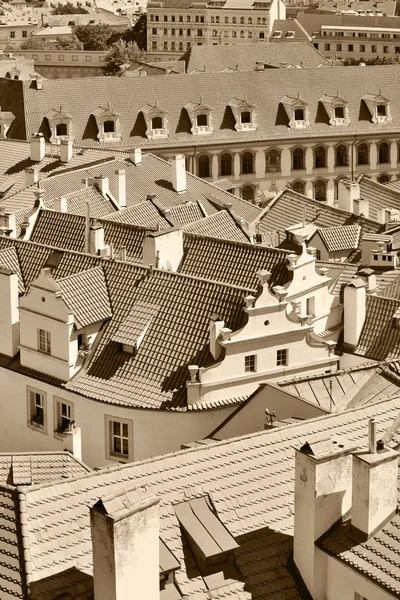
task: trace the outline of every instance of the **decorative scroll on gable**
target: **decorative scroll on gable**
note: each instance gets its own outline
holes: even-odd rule
[[[371,115],[371,119],[374,124],[379,124],[392,123],[392,119],[390,107],[390,100],[386,97],[382,95],[382,90],[380,89],[378,95],[367,93],[369,94],[364,95],[362,99],[366,105]]]
[[[50,143],[55,144],[60,144],[62,140],[73,140],[72,123],[73,117],[64,112],[62,106],[58,109],[52,109],[45,114],[45,117],[48,121],[50,129],[51,135],[50,139]]]
[[[203,102],[203,97],[201,97],[199,102],[189,101],[184,107],[187,112],[191,122],[191,131],[193,135],[200,135],[213,133],[214,129],[212,125],[212,113],[211,115],[212,108]]]
[[[95,118],[98,130],[97,137],[100,143],[107,142],[118,142],[122,139],[120,118],[120,114],[114,111],[109,101],[107,107],[98,107],[91,113]]]
[[[166,118],[167,112],[158,106],[158,101],[155,105],[145,104],[140,110],[146,122],[146,135],[148,139],[158,139],[167,138],[169,134],[167,116]]]
[[[350,123],[348,104],[348,101],[339,95],[338,91],[336,96],[325,95],[320,98],[319,102],[322,103],[329,117],[329,124],[332,126],[338,126],[351,124]]]
[[[254,131],[257,129],[255,105],[251,103],[247,100],[246,94],[243,99],[233,98],[228,104],[232,111],[233,115],[235,119],[235,127],[236,131]]]
[[[308,103],[301,99],[299,92],[297,97],[284,96],[281,101],[281,103],[285,110],[289,120],[288,126],[293,129],[301,129],[305,128],[310,127],[309,116]]]

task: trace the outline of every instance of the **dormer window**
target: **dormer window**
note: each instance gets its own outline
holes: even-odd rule
[[[117,142],[121,141],[122,137],[120,123],[120,114],[115,112],[112,108],[109,102],[106,108],[100,106],[93,111],[92,114],[95,118],[98,130],[97,137],[100,143],[109,142]]]
[[[213,133],[214,129],[212,126],[212,122],[211,107],[206,105],[201,97],[199,102],[189,101],[184,107],[187,112],[191,122],[191,131],[193,135],[200,135]]]
[[[329,118],[329,124],[332,126],[336,126],[347,125],[350,123],[348,107],[348,101],[339,95],[339,91],[336,96],[324,95],[320,100],[324,107]]]
[[[0,139],[6,139],[7,137],[7,133],[12,123],[15,119],[15,115],[11,112],[7,111],[2,111],[0,106]]]
[[[300,129],[310,127],[308,109],[308,104],[300,98],[299,94],[295,98],[287,96],[284,97],[281,101],[286,113],[289,120],[288,125],[291,128],[296,129]]]
[[[382,90],[379,90],[379,93],[376,95],[368,93],[362,99],[367,107],[370,113],[372,122],[375,124],[380,124],[391,123],[392,119],[390,109],[390,102],[388,98],[382,95]]]
[[[158,106],[158,101],[154,105],[146,104],[141,109],[146,125],[146,135],[148,139],[156,139],[167,138],[169,133],[167,126],[167,112]]]
[[[58,109],[52,109],[46,113],[45,117],[49,123],[50,131],[50,143],[56,144],[60,144],[62,140],[73,140],[72,123],[72,116],[64,112],[62,106]]]
[[[256,124],[256,114],[255,110],[256,106],[248,101],[246,94],[243,99],[234,98],[230,101],[228,105],[231,109],[233,115],[235,119],[235,127],[236,131],[240,132],[249,131],[255,131],[257,127]]]
[[[159,306],[144,302],[137,302],[132,309],[113,336],[112,341],[116,342],[120,345],[120,350],[124,353],[132,356],[136,356],[149,328],[159,309]]]

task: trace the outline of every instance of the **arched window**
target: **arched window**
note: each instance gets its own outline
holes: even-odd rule
[[[107,133],[114,133],[115,131],[115,125],[114,121],[109,120],[104,122],[104,132]]]
[[[229,153],[225,153],[221,155],[220,164],[220,172],[221,176],[228,176],[232,175],[232,157]]]
[[[367,145],[363,143],[358,145],[357,150],[357,164],[360,165],[368,165],[369,161],[369,150]]]
[[[199,177],[209,177],[210,175],[210,159],[207,155],[203,155],[199,157],[198,162],[198,173]]]
[[[292,186],[292,189],[296,192],[304,195],[305,193],[305,182],[304,182],[300,180],[295,182],[294,182]]]
[[[197,125],[198,127],[205,126],[205,128],[208,124],[208,119],[207,114],[200,114],[198,115],[197,116]]]
[[[244,17],[240,17],[240,23],[243,24],[244,24]]]
[[[245,35],[244,31],[240,31],[240,38],[244,38],[245,36]]]
[[[281,167],[280,162],[280,153],[279,151],[275,149],[270,149],[266,154],[266,172],[275,172],[279,171]]]
[[[300,170],[304,169],[304,150],[301,148],[296,148],[293,150],[292,159],[292,164],[293,162],[292,169],[295,170]]]
[[[262,18],[262,24],[265,25],[266,23],[266,18],[264,18],[266,17]]]
[[[253,186],[249,185],[247,185],[242,188],[242,198],[250,202],[254,202],[254,190]]]
[[[163,129],[162,117],[153,117],[152,120],[152,128],[153,130],[158,129]]]
[[[249,111],[244,111],[240,113],[241,123],[250,123],[251,121],[251,115]]]
[[[391,179],[389,175],[387,174],[382,174],[377,177],[377,181],[382,184],[388,183]]]
[[[67,125],[64,123],[60,123],[56,125],[56,135],[59,136],[66,136],[67,134]]]
[[[245,152],[242,156],[242,174],[251,174],[255,171],[253,171],[254,165],[253,154],[250,152]]]
[[[317,168],[325,168],[326,164],[326,151],[324,147],[320,146],[319,146],[315,149],[314,156],[314,167]]]
[[[389,156],[390,152],[389,145],[387,142],[382,142],[379,144],[378,151],[378,160],[379,164],[389,163],[390,161]]]
[[[334,110],[335,118],[338,119],[344,119],[344,115],[345,115],[343,106],[336,106]]]
[[[300,109],[295,109],[294,114],[294,120],[297,121],[303,121],[304,119],[304,111],[301,107]]]
[[[336,149],[335,158],[336,156],[336,166],[338,167],[347,166],[347,149],[345,145],[339,145]]]
[[[261,23],[261,19],[259,16],[257,19],[257,24],[260,25]]]
[[[325,201],[326,199],[326,182],[323,180],[319,180],[315,182],[314,187],[314,196],[316,200],[321,201]]]

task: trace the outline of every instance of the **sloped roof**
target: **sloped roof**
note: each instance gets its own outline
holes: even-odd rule
[[[19,293],[22,294],[25,292],[25,287],[20,266],[18,256],[15,248],[10,247],[8,248],[4,248],[0,250],[0,266],[5,267],[11,270],[18,275],[18,283]]]
[[[143,148],[161,148],[193,146],[208,146],[212,143],[251,142],[262,140],[300,139],[329,136],[330,138],[366,134],[376,135],[388,132],[388,124],[374,124],[370,118],[360,118],[361,99],[367,93],[378,93],[379,88],[391,101],[391,113],[393,121],[390,125],[390,133],[400,132],[400,108],[396,102],[400,68],[397,64],[361,69],[357,67],[336,67],[332,69],[268,69],[262,72],[206,73],[189,76],[185,74],[174,76],[174,94],[170,93],[170,77],[117,78],[103,77],[43,81],[43,90],[38,90],[28,82],[0,82],[0,104],[4,110],[12,110],[16,116],[9,133],[9,137],[28,138],[42,127],[43,115],[53,107],[62,105],[73,118],[74,132],[78,145],[98,147],[97,130],[91,119],[93,110],[110,102],[120,117],[122,142],[112,145],[122,148],[137,145]],[[245,93],[254,105],[264,106],[257,116],[257,127],[255,131],[235,132],[233,115],[228,119],[226,108],[233,97],[244,97]],[[319,119],[319,99],[322,94],[335,95],[338,89],[349,102],[350,124],[344,128],[330,126],[328,119]],[[169,137],[161,140],[148,140],[145,135],[145,124],[140,108],[155,98],[168,113]],[[207,136],[194,136],[184,106],[203,95],[205,104],[212,107],[214,133]],[[281,115],[280,102],[285,95],[297,96],[297,92],[308,105],[311,126],[306,129],[292,129],[288,127],[287,116]]]
[[[62,296],[69,308],[73,311],[76,327],[80,329],[89,325],[111,318],[112,313],[105,278],[101,266],[56,280],[62,291]]]
[[[377,210],[384,208],[393,208],[399,210],[400,208],[400,190],[395,189],[387,185],[381,184],[362,175],[358,180],[361,198],[368,201],[369,207],[369,218],[376,221],[378,217]]]
[[[92,470],[79,461],[71,454],[71,453],[65,452],[8,453],[0,453],[0,483],[12,485],[39,485],[53,481],[58,481],[63,478],[69,478],[78,476]]]
[[[111,221],[115,221],[152,229],[157,229],[158,225],[162,229],[169,228],[170,224],[160,213],[151,201],[145,201],[122,210],[116,211],[108,215],[105,215],[104,218]]]
[[[182,228],[186,233],[191,233],[203,236],[242,242],[249,242],[248,238],[227,210],[223,210],[221,211],[189,224]]]
[[[122,323],[111,339],[116,342],[133,346],[135,345],[139,337],[148,327],[150,325],[153,318],[157,313],[160,307],[156,305],[139,301],[134,304],[134,305],[126,318]]]
[[[187,60],[187,73],[196,70],[208,72],[220,72],[227,68],[236,69],[240,71],[255,71],[256,61],[267,66],[282,67],[290,65],[308,67],[330,66],[330,62],[307,41],[280,45],[270,43],[260,44],[242,44],[211,46],[193,46],[190,50]]]
[[[248,590],[254,600],[272,598],[301,599],[288,569],[288,559],[292,549],[294,502],[294,450],[311,439],[333,431],[336,435],[362,447],[367,445],[368,420],[372,417],[376,419],[378,437],[385,433],[400,411],[400,399],[396,398],[380,404],[306,421],[221,442],[208,444],[188,450],[91,473],[75,479],[29,489],[25,492],[28,535],[25,543],[29,546],[34,581],[58,579],[64,583],[64,590],[69,590],[72,567],[76,577],[91,573],[91,546],[89,509],[99,498],[114,494],[130,487],[145,484],[148,493],[160,497],[160,536],[180,563],[180,568],[176,573],[176,580],[184,596],[205,600],[211,596],[194,562],[187,563],[185,542],[172,505],[184,500],[208,495],[220,520],[241,547],[234,553]],[[0,572],[5,583],[7,575],[16,578],[10,558],[1,550]],[[10,516],[8,521],[0,521],[3,531],[18,514],[20,506],[7,498]],[[215,597],[238,599],[237,590],[222,590]],[[9,546],[18,552],[18,540],[10,536]],[[71,593],[73,600],[83,597],[74,588]],[[40,599],[49,600],[55,596],[39,595]],[[11,492],[0,487],[3,497]],[[399,443],[399,433],[392,442]]]
[[[361,355],[375,360],[396,359],[400,356],[400,328],[396,328],[393,321],[396,314],[400,307],[400,299],[393,299],[380,296],[367,295],[366,300],[366,316],[365,321],[358,344],[354,350],[355,354]]]
[[[363,28],[375,28],[384,30],[385,28],[394,29],[400,29],[400,17],[396,16],[385,17],[365,16],[343,14],[325,13],[309,12],[305,12],[297,15],[296,19],[305,29],[311,35],[315,32],[320,30],[322,26],[353,27],[354,29]]]
[[[318,228],[318,232],[329,253],[330,252],[358,249],[361,228],[359,225],[348,225],[348,226],[324,228]]]

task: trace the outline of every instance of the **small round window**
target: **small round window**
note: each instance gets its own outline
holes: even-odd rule
[[[265,320],[264,323],[265,326],[268,326],[270,324],[269,320]]]

